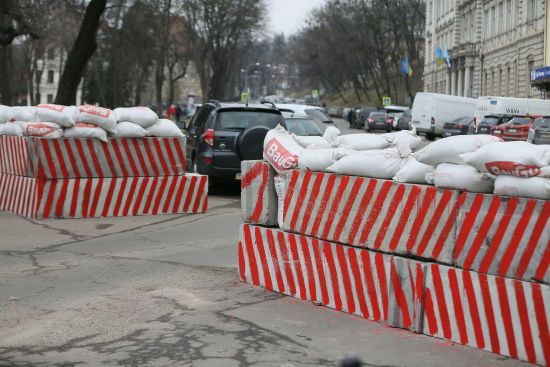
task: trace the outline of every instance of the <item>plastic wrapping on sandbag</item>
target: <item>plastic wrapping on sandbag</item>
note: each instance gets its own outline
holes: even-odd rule
[[[306,170],[323,172],[330,166],[343,157],[351,155],[357,152],[342,148],[324,148],[310,147],[302,150],[298,159],[298,167],[302,170]]]
[[[360,151],[352,155],[342,158],[326,169],[329,172],[346,175],[362,176],[386,179],[391,179],[400,170],[403,161],[397,148],[393,148]]]
[[[493,192],[493,180],[489,174],[478,172],[473,166],[448,163],[443,163],[438,165],[433,172],[426,174],[426,180],[428,183],[432,183],[439,188],[453,189],[472,192],[489,193]]]
[[[426,175],[434,171],[435,167],[421,163],[417,161],[413,157],[409,157],[404,160],[404,162],[402,166],[397,173],[393,176],[393,180],[397,182],[408,183],[412,183],[423,184],[427,183],[426,179]]]
[[[540,177],[534,177],[524,178],[505,175],[501,175],[496,177],[494,185],[494,194],[505,196],[514,196],[534,198],[544,200],[550,200],[550,178]]]
[[[284,174],[289,170],[298,166],[298,158],[304,148],[297,143],[291,136],[281,125],[277,125],[274,129],[269,130],[264,139],[263,158],[280,174]]]

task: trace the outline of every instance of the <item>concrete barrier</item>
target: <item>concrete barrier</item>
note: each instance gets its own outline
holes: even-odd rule
[[[257,224],[269,226],[277,226],[277,197],[274,184],[274,179],[275,171],[267,162],[259,160],[257,161],[241,161],[241,202],[242,218],[245,223]]]
[[[399,327],[421,332],[422,314],[422,302],[424,279],[424,265],[416,261],[320,240],[275,229],[243,224],[241,228],[239,246],[239,274],[243,281],[294,297],[314,302],[336,310],[360,316],[372,320],[383,322],[395,327]]]
[[[77,218],[190,213],[201,213],[206,211],[208,200],[208,177],[203,175],[189,174],[178,176],[102,178],[86,178],[46,180],[0,173],[0,210],[12,212],[26,217],[42,219],[55,217],[60,218]]]
[[[514,358],[544,365],[550,365],[550,286],[462,270],[432,263],[427,271],[424,307],[424,334],[475,347]]]

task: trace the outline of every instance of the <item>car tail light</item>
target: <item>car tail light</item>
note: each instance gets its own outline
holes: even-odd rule
[[[393,123],[393,119],[389,119],[391,118],[387,119],[386,121],[388,124],[392,124]]]
[[[370,123],[374,122],[373,118],[370,118],[369,116],[368,121]]]
[[[208,129],[204,132],[203,137],[205,143],[211,146],[215,145],[214,144],[214,138],[215,136],[214,129]]]
[[[209,165],[213,163],[213,158],[211,157],[202,157],[202,159],[203,163]]]

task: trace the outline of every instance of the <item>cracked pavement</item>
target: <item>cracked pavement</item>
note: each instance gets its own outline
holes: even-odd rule
[[[211,195],[209,209],[206,214],[70,220],[34,221],[0,212],[0,366],[282,366],[334,366],[337,359],[347,354],[357,355],[369,366],[517,366],[525,364],[493,354],[392,328],[247,285],[239,281],[237,270],[237,246],[240,217],[239,187],[221,188]]]

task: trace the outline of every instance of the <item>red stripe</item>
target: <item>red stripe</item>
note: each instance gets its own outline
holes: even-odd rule
[[[484,195],[480,194],[475,194],[474,198],[469,209],[468,208],[463,221],[462,226],[458,225],[457,228],[458,233],[454,253],[454,259],[456,263],[458,260],[465,245],[466,241],[475,222],[479,211],[483,202]]]
[[[491,345],[491,351],[500,354],[500,347],[498,337],[498,333],[496,327],[495,319],[495,315],[490,294],[490,291],[486,274],[479,273],[478,276],[479,279],[485,314],[488,325]]]
[[[384,181],[379,192],[375,201],[372,206],[364,228],[362,232],[360,237],[359,244],[365,244],[369,236],[371,230],[373,226],[376,221],[385,201],[387,195],[389,191],[393,184],[391,181]]]
[[[373,314],[371,315],[373,320],[381,320],[381,315],[378,302],[377,292],[373,275],[373,269],[374,267],[371,263],[369,251],[361,251],[361,257],[364,275],[365,275],[367,290],[369,296],[369,300],[371,304]]]
[[[348,186],[351,176],[340,176],[340,181],[339,181],[336,194],[332,200],[332,204],[330,209],[328,213],[327,220],[324,225],[324,229],[322,233],[321,238],[328,239],[329,234],[332,229],[333,222],[335,218],[338,214],[338,208],[344,196],[344,193]]]
[[[387,232],[389,226],[398,208],[402,201],[404,194],[405,190],[405,186],[402,184],[397,184],[397,188],[394,193],[393,197],[387,210],[383,221],[380,227],[377,235],[374,242],[374,248],[379,249],[381,247]]]
[[[321,251],[320,247],[321,245],[317,239],[313,238],[312,241],[312,245],[315,261],[318,276],[321,290],[322,301],[324,305],[328,305],[329,301],[328,291],[327,286],[327,282],[325,277],[324,266],[324,262],[321,255]],[[321,246],[330,246],[327,242]]]
[[[317,236],[320,226],[322,220],[331,195],[333,190],[336,179],[336,175],[329,173],[327,183],[322,199],[320,203],[314,223],[312,227],[311,236]],[[285,202],[285,212],[288,207]],[[289,196],[287,191],[287,193],[287,199]]]
[[[99,159],[96,152],[94,144],[94,139],[88,139],[87,142],[89,155],[97,174],[97,177],[105,177],[105,174],[104,174],[100,164],[99,163]],[[102,144],[104,143],[99,143]]]
[[[120,190],[118,192],[115,205],[113,212],[113,216],[119,216],[119,212],[122,202],[123,198],[125,198],[125,190],[127,183],[128,178],[124,176],[121,180]],[[157,212],[153,213],[156,214],[156,213]],[[114,179],[117,180],[119,179]]]
[[[263,166],[267,164],[268,163],[261,162],[257,162],[252,165],[251,169],[244,174],[241,179],[241,190],[242,190],[248,187],[254,180],[256,178],[263,172]]]
[[[456,271],[453,267],[448,270],[449,290],[450,288],[453,303],[454,313],[454,317],[456,321],[458,328],[461,345],[466,345],[468,342],[468,337],[463,309],[462,304],[461,294],[462,288],[459,284],[457,278]]]
[[[527,200],[526,206],[509,242],[505,252],[501,260],[498,272],[499,275],[506,275],[508,271],[509,267],[513,260],[516,252],[519,246],[522,239],[527,226],[531,218],[536,205],[536,200]]]
[[[510,301],[509,296],[507,293],[505,278],[501,277],[495,277],[496,287],[498,294],[500,309],[501,314],[506,335],[507,342],[509,353],[512,358],[518,358],[516,342],[515,341],[514,329],[509,304]]]
[[[367,318],[369,317],[369,313],[365,297],[365,293],[362,282],[361,272],[359,266],[357,255],[356,251],[359,251],[354,248],[348,247],[348,258],[351,270],[354,277],[355,287],[356,292],[362,317]],[[361,251],[367,251],[363,250],[358,250]]]
[[[163,206],[162,213],[168,213],[169,211],[170,204],[172,204],[172,198],[176,190],[176,185],[178,184],[180,176],[171,176],[172,181],[168,190],[167,194],[166,199]]]
[[[103,209],[101,216],[103,217],[107,217],[109,213],[109,210],[111,206],[111,202],[114,194],[117,181],[117,178],[111,178],[110,181],[109,187],[108,187],[106,199],[105,198]]]
[[[129,178],[130,184],[130,189],[128,194],[126,198],[126,200],[122,214],[124,216],[128,216],[133,199],[139,184],[139,178],[135,177],[131,177]],[[175,190],[175,187],[171,187],[171,189],[168,194],[171,195],[173,194],[173,190]],[[165,212],[167,211],[162,211]]]
[[[534,226],[530,236],[526,247],[523,251],[523,254],[519,262],[515,275],[519,278],[523,277],[528,266],[531,261],[533,254],[535,254],[540,238],[545,231],[548,219],[550,215],[550,201],[546,201],[542,209]]]
[[[139,141],[141,140],[135,139],[130,139],[131,141],[137,156],[137,160],[139,163],[141,170],[142,174],[139,174],[145,176],[150,176],[151,174],[148,169],[143,155],[141,151]],[[150,164],[155,164],[152,162],[150,162]]]
[[[46,199],[45,205],[43,213],[43,218],[45,219],[49,218],[49,216],[52,204],[53,204],[54,196],[56,190],[56,186],[58,182],[57,180],[49,180],[50,182],[49,188],[48,195]]]
[[[53,161],[57,161],[62,159],[62,156],[54,158],[51,153],[50,148],[49,148],[47,139],[39,139],[40,142],[43,150],[45,154],[47,163],[48,164],[48,168],[50,171],[50,177],[57,177],[56,169]],[[42,177],[46,179],[46,176]]]
[[[299,177],[299,171],[295,170],[291,171],[290,181],[288,185],[286,194],[285,195],[283,213],[283,220],[285,220],[293,194],[294,189],[296,185],[298,177]]]
[[[345,205],[344,209],[337,224],[335,233],[333,237],[336,241],[342,241],[341,237],[342,231],[348,219],[351,212],[352,207],[355,203],[355,201],[360,189],[364,182],[364,178],[354,178],[354,182],[348,198]],[[308,215],[308,213],[305,214]]]
[[[102,148],[104,153],[105,159],[107,162],[110,172],[109,174],[106,174],[106,177],[113,177],[117,176],[116,172],[117,172],[113,162],[113,158],[111,154],[111,152],[109,148],[109,144],[100,144]],[[112,139],[110,145],[112,146],[116,140],[117,139]]]
[[[251,280],[252,284],[257,285],[261,285],[259,281],[259,276],[258,269],[254,252],[253,247],[253,243],[252,241],[250,227],[246,225],[244,227],[244,232],[245,242],[247,250],[247,256],[249,261],[251,276]]]
[[[154,173],[154,176],[160,176],[160,172],[158,169],[157,160],[156,160],[151,148],[151,145],[156,138],[148,138],[143,141],[143,145],[147,153],[148,158]],[[162,156],[157,158],[160,160]]]
[[[345,293],[347,305],[347,309],[349,313],[354,314],[356,309],[353,294],[351,283],[350,275],[349,275],[346,257],[344,251],[344,246],[340,245],[336,245],[336,253],[338,261],[342,275],[343,284],[344,288],[343,290]]]
[[[448,237],[451,230],[455,225],[458,214],[463,204],[466,197],[464,193],[458,196],[458,198],[455,202],[451,211],[447,217],[447,220],[437,239],[436,243],[432,251],[432,258],[437,260],[445,246]]]
[[[170,142],[170,138],[167,138],[163,139],[164,143],[171,166],[172,170],[173,175],[178,175],[178,171],[176,162],[173,151],[172,150]]]
[[[152,209],[152,214],[155,215],[157,214],[165,192],[166,192],[166,187],[168,180],[171,176],[163,176],[160,183],[159,189],[156,196],[153,208]],[[186,203],[186,207],[190,206],[188,204],[190,200],[191,195],[188,195]],[[194,183],[196,180],[196,176],[194,176],[191,181],[192,186],[194,187]],[[185,207],[183,211],[186,211]]]
[[[69,212],[70,217],[75,217],[76,215],[76,211],[78,203],[79,191],[81,180],[82,179],[78,178],[74,180],[74,185],[72,189],[73,190],[71,199],[70,208],[70,214]]]
[[[479,267],[479,272],[485,273],[489,272],[490,268],[500,246],[505,233],[517,207],[518,199],[510,197],[507,201],[507,205],[506,209],[504,213],[501,217],[499,222],[498,227],[491,239],[491,241],[487,247],[487,250]]]
[[[112,146],[115,153],[116,159],[119,166],[124,177],[129,176],[128,172],[126,168],[125,163],[126,163],[122,155],[119,147],[119,143],[121,139],[111,139],[111,146]]]
[[[394,252],[399,243],[404,230],[407,224],[412,210],[420,193],[420,187],[415,185],[416,186],[410,186],[410,190],[408,194],[408,198],[406,202],[398,222],[394,230],[394,234],[391,239],[389,243],[389,250]],[[417,229],[415,228],[411,228],[411,232]]]
[[[452,332],[449,319],[449,315],[447,310],[446,299],[444,288],[441,277],[440,271],[440,267],[436,264],[432,264],[431,267],[432,278],[435,292],[436,300],[441,321],[444,338],[448,339],[452,339]]]
[[[411,318],[407,302],[406,296],[404,292],[402,287],[401,280],[395,266],[393,258],[392,257],[390,265],[390,271],[391,281],[393,288],[395,300],[397,306],[400,310],[403,318],[403,328],[409,328],[411,324]]]
[[[342,305],[339,288],[339,283],[334,260],[332,250],[333,245],[327,245],[323,247],[323,251],[325,258],[326,263],[328,267],[329,272],[328,276],[330,277],[332,285],[334,300],[335,309],[341,311],[342,309]]]
[[[82,216],[83,218],[87,218],[89,214],[88,210],[91,200],[92,179],[88,178],[87,180],[86,178],[86,184],[83,192],[82,209]]]
[[[524,282],[518,281],[513,281],[515,290],[515,296],[517,303],[518,311],[518,315],[520,319],[520,323],[522,331],[523,341],[524,346],[526,351],[528,361],[532,363],[536,363],[536,356],[533,343],[532,331],[530,326],[529,319],[531,315],[527,308],[524,291],[523,290],[523,284],[529,284]],[[544,348],[548,348],[548,345],[542,347]]]
[[[300,241],[303,257],[304,255],[305,269],[303,269],[307,271],[307,280],[310,297],[311,300],[317,300],[316,286],[313,268],[312,259],[310,255],[307,239],[305,236],[300,236]]]
[[[96,213],[98,205],[101,199],[101,195],[103,187],[103,184],[104,178],[102,177],[98,178],[97,179],[97,183],[96,187],[94,191],[94,197],[92,201],[92,206],[90,210],[89,216],[92,217],[96,217]]]
[[[183,210],[183,212],[187,213],[192,200],[194,195],[195,195],[194,190],[196,184],[197,178],[197,176],[192,176],[191,178],[189,187]]]
[[[242,281],[246,281],[246,275],[245,277],[246,272],[246,268],[245,263],[243,249],[243,245],[241,241],[239,241],[238,252],[238,256],[239,272],[240,278]]]
[[[131,170],[132,170],[132,176],[139,176],[139,171],[134,160],[133,155],[128,144],[128,139],[119,139],[119,140],[122,144],[124,150],[126,154],[125,156],[125,160],[120,163],[124,163],[129,162]]]
[[[153,141],[155,149],[159,158],[162,167],[165,175],[169,175],[170,173],[165,161],[163,157],[164,157],[164,153],[162,151],[158,137],[157,139],[156,137]]]
[[[351,227],[347,243],[350,244],[355,244],[355,238],[357,234],[360,225],[366,212],[369,203],[370,203],[378,182],[376,179],[369,179],[369,183],[367,188],[361,199],[358,209]]]
[[[381,292],[382,303],[383,309],[382,309],[384,320],[387,321],[388,315],[388,282],[386,276],[385,266],[384,261],[384,255],[380,253],[376,253],[374,256],[375,260],[375,264],[378,278],[380,292]]]
[[[322,181],[325,176],[325,173],[315,173],[315,179],[313,185],[311,189],[310,197],[307,204],[304,215],[302,215],[302,224],[300,228],[299,233],[306,233],[307,227],[309,224],[311,217],[314,216],[313,210],[318,196],[319,195]]]
[[[275,276],[277,283],[277,291],[284,293],[285,291],[284,281],[282,275],[279,261],[275,246],[275,241],[272,230],[266,230],[268,244],[271,256],[273,260],[273,265]]]
[[[427,215],[428,209],[432,206],[437,190],[432,187],[425,187],[424,198],[420,210],[414,215],[415,219],[411,227],[412,229],[409,235],[409,238],[406,245],[407,252],[411,253],[413,248],[416,246],[416,242],[423,222]]]
[[[263,205],[264,197],[266,190],[268,182],[268,165],[261,165],[262,180],[258,190],[258,194],[255,207],[253,212],[249,218],[250,222],[258,223],[263,210]]]
[[[140,206],[146,191],[148,183],[150,178],[148,177],[143,177],[143,179],[139,184],[139,192],[132,210],[132,215],[138,215]],[[179,190],[183,190],[185,179],[184,177],[184,182],[180,185]]]
[[[178,138],[174,138],[174,146],[175,144],[178,159],[181,163],[182,169],[184,172],[186,169],[186,162],[185,155],[182,149],[182,141]]]
[[[197,214],[199,207],[199,205],[204,193],[206,182],[207,182],[205,177],[200,177],[199,187],[196,195],[195,196],[195,202],[193,206],[192,212]]]
[[[422,263],[418,262],[416,264],[416,277],[415,282],[416,280],[415,290],[415,303],[421,307],[422,307],[424,300],[424,281],[425,277],[424,276],[423,267]],[[422,311],[420,308],[417,315],[417,307],[415,307],[415,315],[414,319],[420,319],[422,316]]]
[[[535,311],[535,315],[537,322],[539,332],[540,344],[542,345],[542,349],[544,357],[544,364],[550,364],[550,334],[549,325],[544,304],[544,297],[543,297],[540,284],[532,283],[531,285],[533,293],[533,300]]]
[[[58,199],[56,203],[55,216],[59,218],[63,217],[63,208],[66,198],[69,181],[68,179],[63,179],[60,193]]]
[[[16,198],[16,202],[17,202],[14,208],[14,212],[18,214],[20,214],[21,213],[19,207],[20,209],[22,199],[23,197],[23,190],[24,178],[23,178],[19,176],[17,178],[17,190],[15,194]]]
[[[545,277],[547,271],[550,266],[550,239],[546,244],[545,248],[543,256],[542,256],[538,267],[533,278],[540,281],[543,281]]]
[[[298,254],[296,238],[296,235],[292,234],[288,234],[289,246],[292,257],[291,264],[295,265],[294,266],[298,282],[300,294],[300,298],[305,300],[307,297],[304,279],[302,271],[302,264]]]
[[[481,225],[477,228],[477,232],[475,237],[470,247],[466,257],[462,266],[465,269],[471,269],[473,263],[477,258],[479,250],[483,244],[492,225],[499,211],[500,205],[500,198],[493,194],[490,206],[488,210],[484,215],[484,219],[482,220]]]
[[[300,182],[301,187],[298,196],[294,202],[295,206],[292,215],[290,225],[290,229],[293,230],[297,229],[296,224],[298,218],[303,204],[306,198],[308,189],[309,182],[311,178],[311,171],[307,171],[303,173],[301,183]],[[264,187],[264,183],[262,180],[262,186],[261,191]]]
[[[437,225],[441,220],[446,209],[453,195],[453,192],[449,190],[444,190],[437,206],[425,230],[416,252],[416,255],[423,256],[426,249],[429,243],[432,238]]]
[[[154,176],[153,179],[150,189],[148,191],[147,198],[144,207],[143,214],[148,214],[150,210],[154,196],[155,190],[156,190],[158,186],[159,176]]]
[[[282,255],[283,259],[285,274],[290,290],[289,295],[293,296],[296,295],[296,289],[289,259],[288,255],[289,253],[286,244],[286,240],[283,232],[278,230],[277,235],[277,243],[278,241],[280,251]]]
[[[263,272],[264,278],[264,284],[267,289],[273,290],[273,286],[270,274],[268,262],[265,250],[262,233],[259,227],[255,227],[255,238],[260,259],[261,263],[261,268]]]
[[[60,141],[57,139],[54,139],[50,140],[50,144],[52,144],[56,153],[56,160],[60,166],[62,178],[69,178],[69,174],[67,168],[65,164],[65,160],[66,158],[62,151],[61,152]]]
[[[69,160],[72,172],[75,177],[81,177],[82,175],[79,170],[79,166],[76,159],[77,154],[73,149],[71,144],[70,143],[71,141],[75,141],[75,139],[63,139],[64,146],[67,153],[65,156]]]
[[[425,318],[428,323],[428,327],[430,335],[436,335],[438,332],[438,326],[436,317],[435,312],[434,305],[431,294],[430,289],[426,290],[424,305],[425,313]]]
[[[485,348],[485,343],[482,330],[480,317],[473,285],[469,271],[462,271],[463,281],[463,285],[466,295],[468,303],[469,311],[469,315],[471,319],[474,330],[476,340],[476,344],[478,348],[483,349]]]
[[[93,177],[93,175],[88,165],[82,144],[81,140],[79,139],[74,139],[74,142],[77,148],[78,153],[83,163],[84,169],[86,173],[86,177]]]

